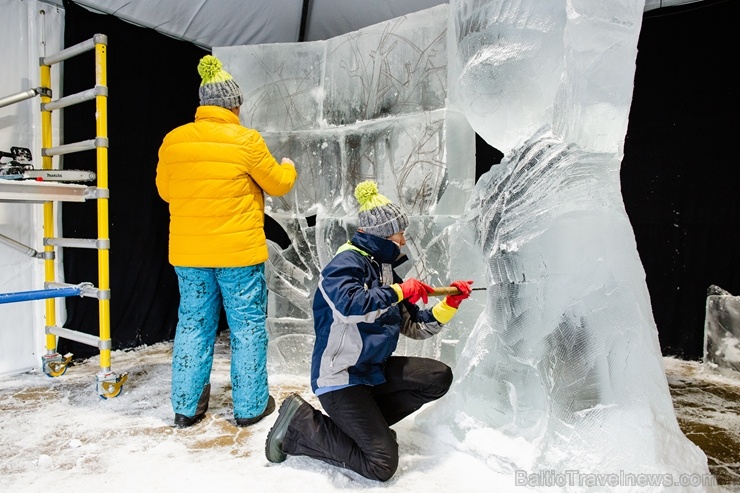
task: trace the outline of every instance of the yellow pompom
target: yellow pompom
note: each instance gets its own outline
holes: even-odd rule
[[[358,184],[355,189],[355,196],[360,205],[360,211],[365,211],[384,204],[390,203],[389,199],[379,193],[377,185],[374,181],[368,180]]]
[[[223,66],[221,61],[213,55],[205,55],[200,61],[198,65],[198,72],[202,79],[201,85],[211,83],[223,82],[232,78],[230,74],[222,69]]]

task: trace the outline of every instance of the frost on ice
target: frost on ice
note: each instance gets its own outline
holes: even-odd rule
[[[288,248],[270,245],[270,361],[272,371],[307,374],[313,334],[310,306],[318,271],[352,232],[356,207],[352,192],[357,182],[370,178],[411,216],[408,266],[401,272],[438,286],[465,277],[488,289],[472,296],[440,338],[400,345],[400,352],[441,358],[453,367],[456,379],[449,394],[416,417],[420,428],[473,453],[487,454],[493,468],[618,473],[708,473],[706,456],[679,429],[669,394],[643,270],[620,192],[619,171],[630,106],[643,3],[639,1],[454,0],[450,3],[325,41],[309,43],[219,48],[214,50],[246,92],[241,121],[262,131],[275,157],[289,156],[298,164],[299,178],[295,191],[285,198],[271,198],[269,214],[281,224],[292,241]],[[483,175],[475,185],[475,132],[505,155],[504,161]],[[512,457],[490,437],[526,441],[531,452],[527,457]],[[472,442],[482,430],[494,431],[481,449]]]
[[[241,113],[242,122],[261,131],[275,157],[288,156],[295,161],[299,175],[295,189],[285,197],[268,197],[269,215],[278,221],[291,239],[291,245],[284,249],[273,243],[268,266],[268,328],[270,332],[269,365],[273,371],[308,375],[313,338],[311,303],[320,269],[353,233],[357,207],[353,192],[356,184],[365,179],[376,179],[383,194],[402,207],[412,220],[407,232],[407,253],[411,260],[399,271],[437,285],[449,284],[449,256],[445,231],[462,213],[475,181],[475,135],[463,114],[447,109],[447,4],[412,15],[401,17],[329,40],[316,42],[216,48],[215,52],[246,93]],[[451,354],[455,343],[449,339],[435,338],[426,344],[416,343],[400,350],[436,356],[444,349]],[[431,243],[439,244],[430,255]]]

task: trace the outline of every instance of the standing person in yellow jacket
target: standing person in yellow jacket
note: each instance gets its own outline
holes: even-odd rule
[[[195,112],[195,121],[176,128],[166,135],[159,150],[156,183],[160,196],[170,205],[169,260],[178,275],[180,302],[173,353],[171,400],[175,414],[175,427],[189,427],[205,417],[210,395],[210,379],[219,315],[223,304],[230,330],[232,394],[234,418],[238,426],[250,426],[274,411],[275,401],[269,394],[266,365],[268,336],[265,325],[267,293],[264,266],[268,253],[264,228],[264,192],[278,197],[291,191],[297,177],[294,163],[286,157],[278,164],[258,131],[241,126],[239,118],[243,95],[238,85],[216,57],[208,55],[199,60],[198,71],[203,80],[199,89],[200,105]]]

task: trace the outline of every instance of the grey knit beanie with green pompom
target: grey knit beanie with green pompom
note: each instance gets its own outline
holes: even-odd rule
[[[355,196],[360,204],[358,219],[358,228],[369,234],[385,238],[405,230],[409,224],[409,220],[406,214],[397,205],[392,203],[389,199],[378,192],[377,184],[372,181],[365,181],[357,185],[355,192]]]
[[[204,106],[207,105],[217,106],[229,109],[240,107],[243,103],[243,95],[238,85],[229,73],[222,69],[222,64],[219,59],[211,55],[206,55],[199,61],[198,70],[202,80],[199,90],[200,105]]]

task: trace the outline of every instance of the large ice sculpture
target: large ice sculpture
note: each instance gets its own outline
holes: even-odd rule
[[[299,176],[294,190],[284,197],[268,198],[268,212],[286,231],[292,242],[287,249],[271,243],[268,267],[268,329],[270,336],[268,363],[271,371],[307,375],[314,336],[311,303],[320,270],[353,232],[357,206],[352,192],[358,182],[371,178],[377,180],[383,193],[403,208],[412,220],[407,232],[409,262],[402,273],[410,273],[438,286],[450,283],[448,248],[437,247],[438,256],[427,255],[427,244],[445,245],[445,228],[456,221],[473,189],[475,174],[475,136],[463,114],[447,110],[447,5],[441,5],[412,15],[404,16],[326,41],[217,48],[213,50],[246,93],[240,116],[244,124],[260,130],[275,157],[290,156],[296,163]],[[462,331],[458,320],[445,339],[435,338],[401,349],[418,354],[454,356],[455,339]]]
[[[514,470],[619,474],[663,473],[678,481],[681,473],[708,473],[706,456],[679,429],[669,393],[643,270],[620,193],[619,168],[628,117],[643,4],[639,1],[457,0],[450,3],[451,27],[450,96],[451,105],[463,111],[476,132],[507,157],[480,178],[462,221],[473,231],[483,251],[488,287],[486,307],[465,343],[455,369],[456,379],[449,395],[418,417],[420,426],[461,443],[482,428],[491,428],[511,437],[525,440],[531,447],[530,457],[514,458],[492,440],[478,452],[499,457],[498,463]],[[576,477],[565,489],[572,491],[580,486]]]
[[[411,214],[409,255],[413,259],[404,273],[441,285],[454,278],[470,278],[487,287],[485,308],[469,300],[441,337],[399,346],[401,353],[437,356],[452,365],[457,378],[449,395],[417,416],[420,427],[473,453],[485,454],[492,467],[514,470],[618,474],[659,473],[678,479],[680,474],[708,473],[706,456],[681,433],[672,407],[644,275],[620,193],[619,168],[627,123],[643,4],[636,0],[455,0],[449,3],[323,42],[222,48],[214,50],[247,93],[241,121],[262,131],[274,154],[291,156],[298,164],[299,182],[289,197],[271,200],[269,213],[284,227],[292,242],[288,248],[270,245],[270,371],[307,374],[313,334],[310,305],[318,272],[353,229],[355,184],[365,178],[377,178],[382,190]],[[484,175],[473,190],[474,142],[471,127],[490,144],[504,152],[506,159]],[[527,444],[528,453],[516,456],[497,437]]]

